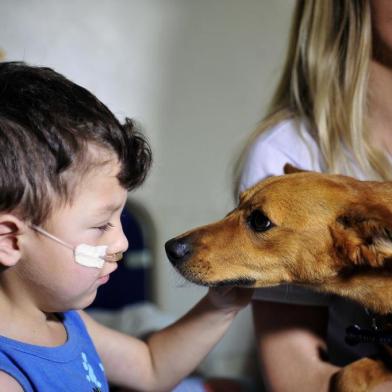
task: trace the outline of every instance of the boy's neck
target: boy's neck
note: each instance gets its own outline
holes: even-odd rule
[[[21,342],[40,346],[53,347],[64,344],[67,340],[67,334],[64,325],[55,313],[47,313],[41,310],[25,295],[13,295],[15,290],[6,290],[9,286],[4,280],[5,271],[0,274],[0,335]],[[18,294],[22,294],[24,288],[17,288]]]

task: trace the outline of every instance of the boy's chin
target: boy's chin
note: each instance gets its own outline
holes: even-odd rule
[[[85,305],[82,309],[89,307],[94,301],[96,297],[97,293],[97,291],[95,291],[94,295],[91,296],[91,298],[89,298]]]
[[[93,303],[95,299],[97,294],[97,290],[96,290],[88,295],[87,295],[79,300],[80,301],[75,301],[75,302],[72,307],[72,310],[82,310],[87,308]]]

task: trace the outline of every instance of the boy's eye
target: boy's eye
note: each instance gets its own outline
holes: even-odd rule
[[[101,226],[95,227],[94,228],[99,230],[102,231],[107,231],[111,228],[115,226],[109,222]]]

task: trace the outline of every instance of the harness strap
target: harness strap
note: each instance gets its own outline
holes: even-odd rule
[[[352,346],[356,345],[360,343],[371,343],[391,345],[392,347],[392,331],[388,331],[376,329],[368,329],[362,328],[357,325],[351,325],[346,330],[345,342]]]

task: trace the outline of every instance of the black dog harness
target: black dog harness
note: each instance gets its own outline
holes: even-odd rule
[[[372,314],[368,311],[367,313],[371,316],[371,328],[363,328],[357,325],[349,326],[346,330],[345,342],[352,346],[361,343],[371,343],[387,345],[392,346],[392,315],[390,314],[381,316],[381,315]]]

